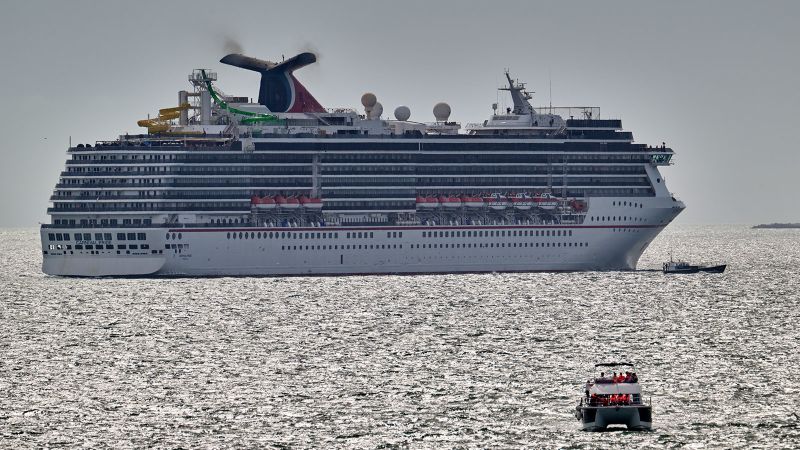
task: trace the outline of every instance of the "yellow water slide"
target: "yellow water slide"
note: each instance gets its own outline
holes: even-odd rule
[[[151,134],[165,132],[169,129],[171,125],[170,121],[179,118],[181,112],[189,109],[190,107],[189,103],[184,103],[179,106],[175,107],[160,109],[157,118],[139,120],[137,123],[140,127],[146,127]]]

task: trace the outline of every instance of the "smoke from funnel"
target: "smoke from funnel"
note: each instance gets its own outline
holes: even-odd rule
[[[321,53],[315,46],[308,42],[306,42],[300,45],[299,53],[300,52],[309,52],[315,55],[318,63],[321,59]]]
[[[241,44],[235,39],[230,36],[225,36],[224,45],[224,53],[227,54],[236,53],[241,54],[245,52]]]

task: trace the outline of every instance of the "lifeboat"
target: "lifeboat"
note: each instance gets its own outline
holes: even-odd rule
[[[306,208],[311,209],[321,209],[323,205],[322,199],[318,198],[309,198],[305,196],[302,196],[298,198],[300,205]]]
[[[461,197],[461,202],[465,207],[472,208],[480,208],[484,206],[483,198],[476,196],[467,196],[465,195]]]
[[[521,210],[528,210],[532,208],[533,204],[533,200],[529,194],[525,193],[519,193],[514,195],[509,198],[512,207]]]
[[[281,205],[285,208],[290,209],[296,209],[300,207],[300,201],[298,198],[294,197],[287,197],[285,200],[285,204]]]
[[[273,199],[277,207],[284,207],[286,203],[286,197],[285,197],[281,195],[277,195],[273,197]]]
[[[498,193],[494,193],[489,196],[483,198],[484,203],[491,209],[499,210],[503,210],[507,208],[508,204],[508,200],[506,196],[502,194]]]
[[[549,211],[554,210],[558,207],[559,203],[559,198],[556,197],[549,193],[536,194],[532,199],[536,207]]]
[[[438,200],[434,197],[428,197],[416,196],[416,204],[417,208],[424,209],[428,209],[435,208],[439,206]]]
[[[461,206],[461,199],[457,197],[453,196],[440,196],[438,199],[440,205],[445,208],[457,208]]]
[[[251,196],[251,200],[250,198],[251,203],[251,207],[257,207],[260,203],[260,197],[253,195],[255,196]]]
[[[276,207],[276,203],[274,199],[270,197],[266,196],[261,198],[260,198],[256,204],[255,205],[256,208],[260,210],[270,209],[274,209]]]

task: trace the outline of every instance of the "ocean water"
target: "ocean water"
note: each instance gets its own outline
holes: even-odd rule
[[[628,447],[787,448],[800,446],[800,295],[800,230],[752,230],[745,226],[670,226],[648,249],[635,272],[608,272],[303,278],[127,279],[62,279],[42,275],[37,230],[0,230],[0,447],[242,447],[393,448],[492,447],[565,448]],[[654,432],[581,432],[572,412],[594,362],[623,359],[637,363],[645,397],[653,402]],[[670,253],[693,261],[730,264],[725,274],[665,275],[656,270]]]

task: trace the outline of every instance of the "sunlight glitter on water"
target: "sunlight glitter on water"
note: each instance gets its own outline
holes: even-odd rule
[[[800,230],[752,230],[742,226],[671,226],[650,246],[638,268],[657,269],[670,254],[693,261],[730,264],[727,273],[666,276],[659,271],[304,278],[129,279],[69,279],[41,275],[36,230],[0,230],[3,246],[0,327],[0,442],[7,447],[50,445],[136,447],[146,446],[435,447],[653,447],[695,445],[711,447],[796,447],[800,442],[796,405],[800,390],[800,374],[795,363],[800,337],[797,327],[800,254]],[[593,362],[619,358],[636,361],[646,396],[653,398],[655,432],[582,433],[572,413]]]

